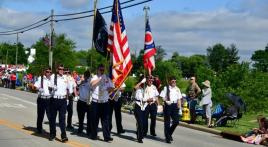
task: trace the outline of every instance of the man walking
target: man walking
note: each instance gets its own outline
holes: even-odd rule
[[[173,141],[172,135],[175,129],[179,123],[179,114],[178,114],[180,106],[181,106],[181,98],[182,98],[180,90],[176,85],[176,78],[174,77],[170,77],[168,85],[164,87],[160,94],[160,97],[162,97],[164,102],[164,110],[163,108],[164,116],[164,132],[166,140],[167,143],[171,143],[171,141]],[[171,126],[170,123],[170,117],[173,121]]]
[[[49,140],[52,141],[55,139],[56,135],[56,122],[57,112],[59,112],[59,123],[61,131],[61,136],[62,142],[64,142],[68,141],[68,139],[66,133],[66,115],[65,117],[67,106],[67,95],[68,81],[65,75],[64,74],[64,66],[62,65],[61,64],[58,68],[58,74],[56,74],[52,75],[51,80],[52,83],[54,83],[53,85],[53,89],[54,93],[53,98],[51,101],[51,125],[50,136]]]
[[[97,75],[94,76],[91,81],[91,85],[93,89],[92,97],[92,101],[91,105],[92,109],[92,127],[93,125],[91,136],[92,139],[95,140],[97,139],[97,132],[99,121],[99,119],[101,119],[104,141],[108,142],[113,140],[113,138],[111,138],[109,126],[109,105],[108,101],[109,97],[109,92],[113,91],[114,86],[110,78],[104,74],[104,69],[105,71],[104,65],[100,64],[98,67]]]
[[[49,105],[50,105],[51,92],[50,89],[52,85],[50,80],[51,72],[51,68],[46,68],[43,73],[38,79],[36,83],[34,84],[35,88],[37,88],[39,92],[38,91],[37,106],[37,132],[38,134],[42,134],[43,133],[43,129],[42,125],[45,113],[46,113],[48,119],[50,122],[50,117],[51,117]]]

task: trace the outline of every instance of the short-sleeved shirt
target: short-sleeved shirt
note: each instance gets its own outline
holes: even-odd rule
[[[73,77],[71,76],[67,76],[68,82],[68,86],[69,94],[70,94],[74,93],[74,89],[77,85]]]
[[[96,100],[103,100],[105,101],[109,99],[109,95],[108,88],[114,88],[114,86],[111,80],[108,76],[105,75],[104,77],[103,75],[101,80],[96,86],[92,87],[93,89],[92,98]],[[92,81],[96,80],[102,76],[95,75],[94,77],[93,75]]]
[[[144,92],[144,100],[148,100],[149,98],[153,98],[154,99],[154,103],[157,99],[157,95],[158,97],[159,93],[157,89],[154,85],[149,86],[147,85]]]
[[[51,83],[54,84],[52,85],[57,87],[57,88],[54,94],[54,96],[66,96],[67,94],[68,84],[68,80],[66,76],[64,75],[61,76],[57,74],[57,85],[55,85],[54,80],[55,76],[54,73],[51,77]]]
[[[169,86],[170,93],[169,96],[170,94],[170,99],[169,101],[173,102],[177,102],[178,100],[182,98],[182,97],[180,89],[176,86],[175,87]],[[162,97],[164,101],[168,101],[167,98],[167,87],[166,85],[162,91],[161,90],[160,97]]]
[[[80,96],[79,94],[79,100],[84,101],[82,102],[87,102],[87,101],[90,96],[90,79],[86,80],[88,81],[84,81],[80,84],[79,88],[79,92]]]
[[[197,84],[198,83],[194,83],[190,85],[189,84],[188,91],[188,96],[193,99],[197,97],[198,91],[201,92],[201,90]]]
[[[43,86],[41,85],[42,81],[41,83],[41,77],[41,76],[37,78],[39,79],[35,82],[34,86],[38,89],[43,88],[43,90],[41,93],[40,90],[38,94],[44,96],[51,96],[51,93],[49,91],[49,87],[52,87],[52,83],[51,83],[50,79],[46,78],[46,76],[43,76]]]

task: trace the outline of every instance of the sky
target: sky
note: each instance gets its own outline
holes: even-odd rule
[[[156,47],[160,44],[167,54],[166,58],[169,58],[176,50],[180,55],[189,56],[196,54],[201,54],[206,55],[206,49],[211,46],[220,43],[227,47],[234,43],[239,50],[239,55],[242,61],[250,61],[251,56],[255,50],[264,49],[268,42],[268,0],[153,0],[153,1],[137,6],[122,10],[131,52],[138,53],[140,49],[143,49],[144,43],[144,35],[145,27],[143,6],[150,6],[149,15],[151,28]],[[55,14],[62,14],[79,12],[93,9],[93,0],[4,0],[0,0],[0,32],[12,30],[29,25],[50,15],[51,9],[54,9]],[[84,50],[91,47],[92,29],[92,17],[82,19],[55,23],[55,33],[64,33],[76,43],[76,50]],[[50,32],[50,25],[48,24],[41,27],[24,33],[19,35],[19,41],[23,43],[26,47],[30,47],[39,39]],[[7,42],[12,43],[16,42],[16,35],[10,35],[8,36],[0,36],[0,42]],[[113,0],[98,0],[98,8],[112,5]],[[111,18],[111,12],[103,15],[108,26],[109,26]],[[142,0],[136,0],[132,3],[144,1]],[[57,20],[65,17],[56,17]],[[121,3],[127,0],[120,0]]]

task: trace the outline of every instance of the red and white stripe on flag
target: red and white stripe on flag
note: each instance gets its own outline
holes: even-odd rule
[[[149,70],[149,74],[154,68],[155,70],[155,60],[154,55],[156,54],[156,50],[152,34],[149,23],[149,22],[148,18],[146,21],[145,36],[145,38],[144,53],[143,60],[145,69]]]
[[[112,15],[112,19],[109,33],[108,38],[108,50],[110,51],[112,59],[112,67],[111,72],[112,80],[115,85],[116,88],[120,87],[122,83],[123,83],[130,72],[132,68],[132,64],[130,50],[128,44],[128,40],[122,14],[119,0],[114,0]]]

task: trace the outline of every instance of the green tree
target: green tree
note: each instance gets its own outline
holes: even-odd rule
[[[81,50],[79,51],[75,51],[75,57],[76,57],[78,61],[78,65],[84,66],[88,66],[88,58],[89,54],[88,56],[89,52],[86,50]]]
[[[210,47],[207,49],[207,53],[208,61],[212,69],[216,71],[216,72],[220,72],[227,67],[226,62],[227,52],[225,48],[222,44],[217,44],[212,47]]]
[[[19,42],[17,46],[16,44],[2,43],[0,45],[0,54],[1,52],[0,57],[1,63],[5,63],[6,62],[6,58],[7,52],[8,50],[8,64],[15,64],[16,62],[16,50],[18,46],[17,63],[20,64],[27,64],[27,56],[25,52],[26,50],[27,49],[23,47],[25,46]]]
[[[175,76],[178,81],[182,78],[182,72],[177,68],[173,68],[177,66],[176,63],[169,61],[159,61],[161,62],[157,62],[156,65],[157,68],[154,70],[152,74],[154,75],[158,75],[160,79],[161,79],[163,83],[166,83],[168,79],[169,76]]]
[[[155,56],[155,61],[158,62],[163,60],[166,55],[167,55],[165,51],[162,47],[161,45],[157,46],[156,47],[157,52]]]
[[[67,38],[65,34],[62,34],[58,35],[54,35],[56,43],[52,49],[53,51],[53,66],[55,70],[55,66],[62,64],[66,67],[73,69],[78,62],[76,59],[74,50],[75,46],[75,43],[71,40]],[[49,58],[48,57],[48,46],[46,46],[43,40],[43,38],[41,38],[31,47],[36,49],[36,55],[35,60],[29,67],[29,72],[36,74],[39,74],[43,69],[44,68],[49,66],[48,63]]]
[[[253,66],[259,71],[266,72],[268,72],[268,43],[267,46],[266,45],[265,50],[259,50],[255,51],[251,58],[251,60],[255,61],[254,62]]]
[[[231,44],[230,47],[227,48],[227,64],[230,65],[234,64],[238,64],[238,60],[241,58],[238,56],[238,52],[239,52],[235,45],[236,44]]]
[[[102,55],[95,50],[97,49],[90,49],[88,52],[88,64],[91,71],[92,72],[96,73],[97,69],[97,67],[100,63],[101,64],[105,65],[107,70],[106,71],[108,74],[109,70],[109,64],[110,66],[109,60],[109,56],[107,56],[107,58]]]

